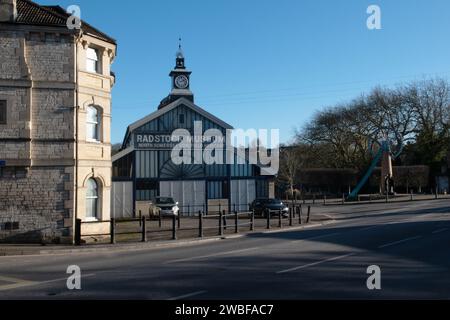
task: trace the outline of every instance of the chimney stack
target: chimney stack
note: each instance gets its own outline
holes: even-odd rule
[[[13,22],[16,20],[17,16],[17,5],[16,0],[0,0],[0,22]]]

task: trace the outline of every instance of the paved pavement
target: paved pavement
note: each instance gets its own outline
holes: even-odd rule
[[[436,200],[420,202],[342,206],[331,206],[315,208],[335,220],[334,224],[299,230],[290,230],[251,234],[237,239],[230,239],[179,247],[120,252],[104,252],[64,255],[0,257],[0,299],[91,299],[95,298],[144,299],[361,299],[369,298],[396,299],[450,299],[450,200]],[[78,265],[82,272],[81,290],[68,290],[66,286],[68,265]],[[366,270],[369,265],[378,265],[381,269],[381,290],[368,290],[366,286],[367,275]]]

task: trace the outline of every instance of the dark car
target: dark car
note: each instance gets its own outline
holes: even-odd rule
[[[266,216],[267,209],[271,211],[271,215],[278,215],[280,210],[281,210],[282,214],[284,217],[288,215],[289,209],[281,200],[272,198],[259,198],[261,199],[256,199],[252,202],[251,207],[252,210],[255,210],[255,215],[264,216]]]

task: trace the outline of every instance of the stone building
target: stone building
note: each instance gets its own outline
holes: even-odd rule
[[[111,160],[110,126],[111,114],[111,92],[115,79],[110,67],[116,55],[116,41],[83,21],[80,28],[67,28],[67,21],[69,16],[64,9],[58,6],[42,6],[27,0],[0,0],[0,242],[55,242],[70,243],[74,241],[73,225],[76,218],[86,221],[101,221],[93,228],[102,229],[107,227],[107,223],[100,223],[110,217]]]

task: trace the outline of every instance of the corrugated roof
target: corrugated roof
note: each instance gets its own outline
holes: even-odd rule
[[[67,18],[70,16],[64,9],[59,6],[42,6],[31,1],[27,0],[17,0],[17,16],[16,23],[35,25],[40,25],[66,27]],[[83,33],[91,35],[107,42],[116,43],[115,39],[114,39],[83,21],[82,22],[82,29]]]

